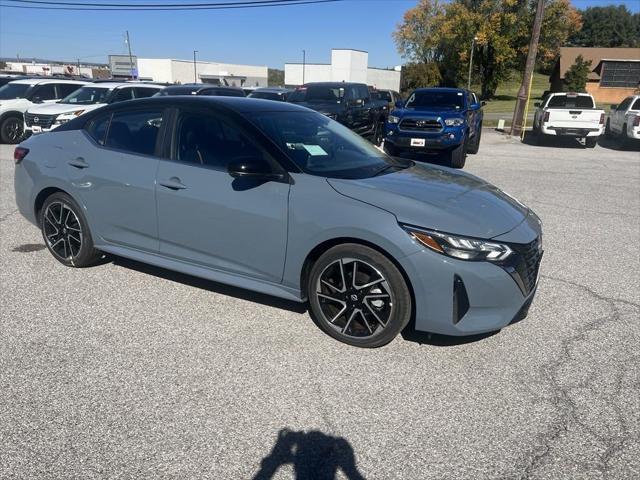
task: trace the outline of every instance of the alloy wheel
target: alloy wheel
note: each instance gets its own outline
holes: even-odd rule
[[[83,241],[83,236],[82,227],[77,216],[71,207],[65,203],[58,201],[51,203],[47,206],[43,216],[43,229],[45,238],[49,248],[55,255],[64,260],[71,260],[79,254],[81,250]]]
[[[19,119],[15,118],[10,118],[5,121],[3,126],[4,132],[4,137],[13,143],[17,143],[22,139],[23,135],[23,124]]]
[[[381,272],[373,266],[362,260],[351,258],[341,258],[328,265],[318,277],[315,292],[323,319],[329,325],[340,334],[360,338],[377,336],[386,328],[392,316],[394,308],[393,294],[387,280]]]

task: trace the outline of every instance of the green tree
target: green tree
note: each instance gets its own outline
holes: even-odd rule
[[[422,87],[436,86],[440,85],[442,78],[437,64],[433,62],[429,63],[409,63],[403,66],[401,77],[401,92],[404,93]]]
[[[640,13],[633,14],[623,5],[610,5],[602,7],[589,7],[582,12],[583,27],[569,38],[570,45],[589,47],[640,47]]]
[[[280,87],[284,86],[284,72],[283,70],[268,68],[268,86],[273,87]]]
[[[564,90],[570,92],[580,92],[578,93],[586,92],[586,85],[591,68],[592,60],[585,61],[582,55],[578,55],[573,65],[569,68],[565,74],[564,83]]]

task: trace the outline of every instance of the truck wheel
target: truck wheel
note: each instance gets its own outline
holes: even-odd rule
[[[622,128],[622,130],[620,134],[622,148],[630,147],[631,145],[631,140],[628,135],[627,126],[626,122]]]
[[[3,144],[17,144],[23,139],[24,133],[24,128],[23,119],[17,115],[9,115],[0,123],[0,139]]]
[[[466,162],[467,149],[467,145],[466,141],[452,150],[451,149],[450,155],[450,159],[449,166],[453,168],[463,168]]]
[[[595,147],[597,143],[598,137],[586,137],[585,140],[585,144],[586,148],[593,148]]]
[[[479,150],[481,138],[482,130],[482,125],[480,125],[480,126],[470,145],[468,149],[468,153],[471,154],[477,154]]]
[[[377,123],[375,129],[373,137],[373,141],[374,145],[379,146],[382,144],[384,137],[384,121],[383,123],[382,121]]]
[[[610,138],[613,136],[612,133],[610,126],[610,119],[608,118],[605,125],[605,131],[604,133],[606,137]]]
[[[389,155],[393,157],[394,156],[398,156],[400,152],[398,148],[393,144],[389,142],[385,141],[383,146],[383,150]]]

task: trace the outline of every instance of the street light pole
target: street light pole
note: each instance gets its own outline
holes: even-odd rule
[[[129,33],[127,29],[126,34],[126,41],[128,49],[128,52],[130,64],[130,71],[131,79],[134,80],[136,79],[137,72],[135,72],[135,68],[133,62],[131,49]]]
[[[303,86],[305,83],[305,79],[306,61],[306,50],[302,49],[303,55],[303,62],[302,81]]]
[[[194,83],[197,83],[197,68],[196,55],[198,52],[197,50],[193,50],[193,56],[194,74]]]
[[[479,38],[475,35],[472,41],[470,53],[469,69],[468,76],[468,90],[472,89],[471,88],[471,78],[472,72],[473,58],[475,47],[475,43],[478,39]]]

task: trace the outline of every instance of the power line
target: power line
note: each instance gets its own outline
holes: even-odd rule
[[[273,7],[317,4],[341,2],[346,0],[266,0],[206,3],[176,4],[128,4],[88,3],[58,2],[39,0],[1,0],[5,2],[10,2],[31,5],[19,5],[0,3],[0,7],[25,9],[46,10],[97,11],[170,11],[193,10],[217,10]]]

